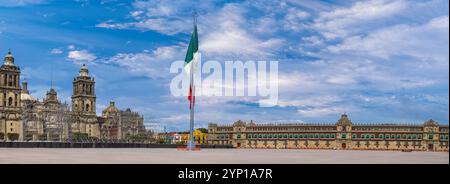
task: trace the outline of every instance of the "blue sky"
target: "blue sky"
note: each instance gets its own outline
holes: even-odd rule
[[[417,1],[398,1],[380,0],[358,1],[298,1],[284,0],[275,2],[269,1],[129,1],[107,0],[0,0],[0,52],[4,54],[11,48],[17,64],[22,68],[22,78],[27,80],[33,97],[42,99],[49,88],[51,78],[61,100],[70,103],[73,77],[77,74],[81,64],[86,63],[96,80],[97,110],[99,114],[113,99],[119,108],[124,109],[128,107],[143,114],[148,127],[161,127],[166,126],[167,130],[188,130],[189,113],[186,98],[170,96],[169,83],[175,75],[169,73],[170,64],[176,60],[183,60],[192,29],[192,10],[197,9],[200,48],[203,60],[279,60],[279,101],[276,107],[265,108],[255,105],[255,99],[240,97],[231,98],[219,97],[197,98],[196,120],[199,127],[206,127],[208,122],[214,122],[228,124],[239,119],[260,122],[318,122],[335,123],[341,113],[348,113],[353,122],[366,123],[420,123],[431,118],[448,125],[449,115],[449,5],[447,0]]]

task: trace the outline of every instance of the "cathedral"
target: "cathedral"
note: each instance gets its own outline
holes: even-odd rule
[[[28,82],[24,80],[20,86],[20,67],[15,65],[13,56],[10,50],[4,59],[4,63],[0,69],[0,87],[1,91],[0,98],[1,102],[0,121],[0,140],[5,140],[12,141],[16,140],[23,141],[62,141],[83,139],[124,140],[137,135],[145,135],[146,131],[143,116],[136,112],[131,111],[129,108],[123,111],[116,108],[114,102],[111,102],[109,107],[104,110],[101,116],[96,116],[96,106],[95,79],[90,76],[88,68],[84,65],[80,68],[79,74],[73,80],[73,93],[71,107],[66,103],[62,103],[58,98],[56,90],[51,87],[47,92],[45,98],[41,101],[32,97],[28,89]]]

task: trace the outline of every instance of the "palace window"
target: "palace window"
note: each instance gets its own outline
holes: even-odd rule
[[[321,138],[325,138],[325,135],[323,134],[321,134]]]
[[[269,134],[269,138],[272,138],[272,134]]]
[[[401,135],[399,134],[397,134],[397,139],[401,139]]]
[[[379,138],[382,139],[383,139],[383,134],[379,134]]]
[[[375,137],[373,134],[369,137],[372,139]]]
[[[8,100],[8,105],[11,106],[12,104],[12,100],[13,102],[12,97],[9,97]]]
[[[304,138],[308,138],[308,136],[309,135],[305,134]]]
[[[299,137],[301,140],[303,138],[303,134],[300,134]]]
[[[353,134],[352,137],[353,139],[357,138],[356,134]]]
[[[326,134],[326,138],[330,138],[330,134]]]
[[[310,138],[314,138],[314,134],[310,134],[309,137]]]
[[[395,134],[391,134],[391,139],[395,139]]]
[[[264,134],[264,138],[267,138],[267,134]]]
[[[289,136],[286,134],[284,134],[284,138],[287,138]]]
[[[387,133],[385,136],[385,139],[389,139],[390,137],[389,133],[388,135]]]
[[[346,138],[346,134],[342,134],[341,137],[341,138],[345,139]]]
[[[283,136],[284,135],[280,134],[279,133],[278,138],[283,138]]]
[[[331,137],[334,138],[335,138],[335,134],[331,134]]]
[[[404,133],[403,138],[403,139],[407,139],[407,137]]]
[[[319,138],[319,134],[315,134],[315,138],[318,139]]]
[[[241,137],[241,135],[239,133],[237,136],[237,139],[240,139]]]
[[[296,134],[295,133],[294,138],[298,138],[298,134]]]
[[[293,138],[293,135],[291,134],[289,134],[289,138]]]
[[[277,134],[274,134],[273,137],[276,138],[277,138]]]
[[[262,138],[262,134],[259,134],[259,138]]]
[[[250,139],[252,138],[252,135],[250,134],[249,133],[247,137]]]

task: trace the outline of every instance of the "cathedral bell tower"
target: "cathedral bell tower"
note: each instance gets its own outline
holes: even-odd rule
[[[74,78],[73,84],[72,107],[72,111],[75,117],[77,117],[79,124],[79,133],[85,133],[92,137],[98,137],[100,133],[99,132],[99,127],[97,122],[96,111],[95,80],[89,74],[88,68],[83,64],[79,72],[79,75]]]
[[[20,95],[21,97],[20,76],[20,68],[14,64],[14,58],[9,49],[7,54],[4,58],[4,62],[0,69],[0,134],[0,140],[20,140],[22,137],[22,123],[21,119],[22,117],[21,102]]]
[[[73,111],[84,115],[94,115],[95,117],[96,111],[96,104],[95,87],[95,83],[94,78],[89,77],[89,72],[87,67],[83,64],[81,68],[78,76],[74,78],[73,85],[72,108]]]

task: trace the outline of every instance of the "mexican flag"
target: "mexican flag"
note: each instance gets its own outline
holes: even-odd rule
[[[197,62],[196,62],[199,57],[200,53],[198,51],[198,40],[197,27],[195,24],[194,28],[194,32],[192,34],[188,49],[186,54],[184,67],[186,72],[191,76],[188,99],[190,104],[190,109],[194,106],[195,102],[195,88],[194,84],[193,73],[195,73],[195,66]]]

